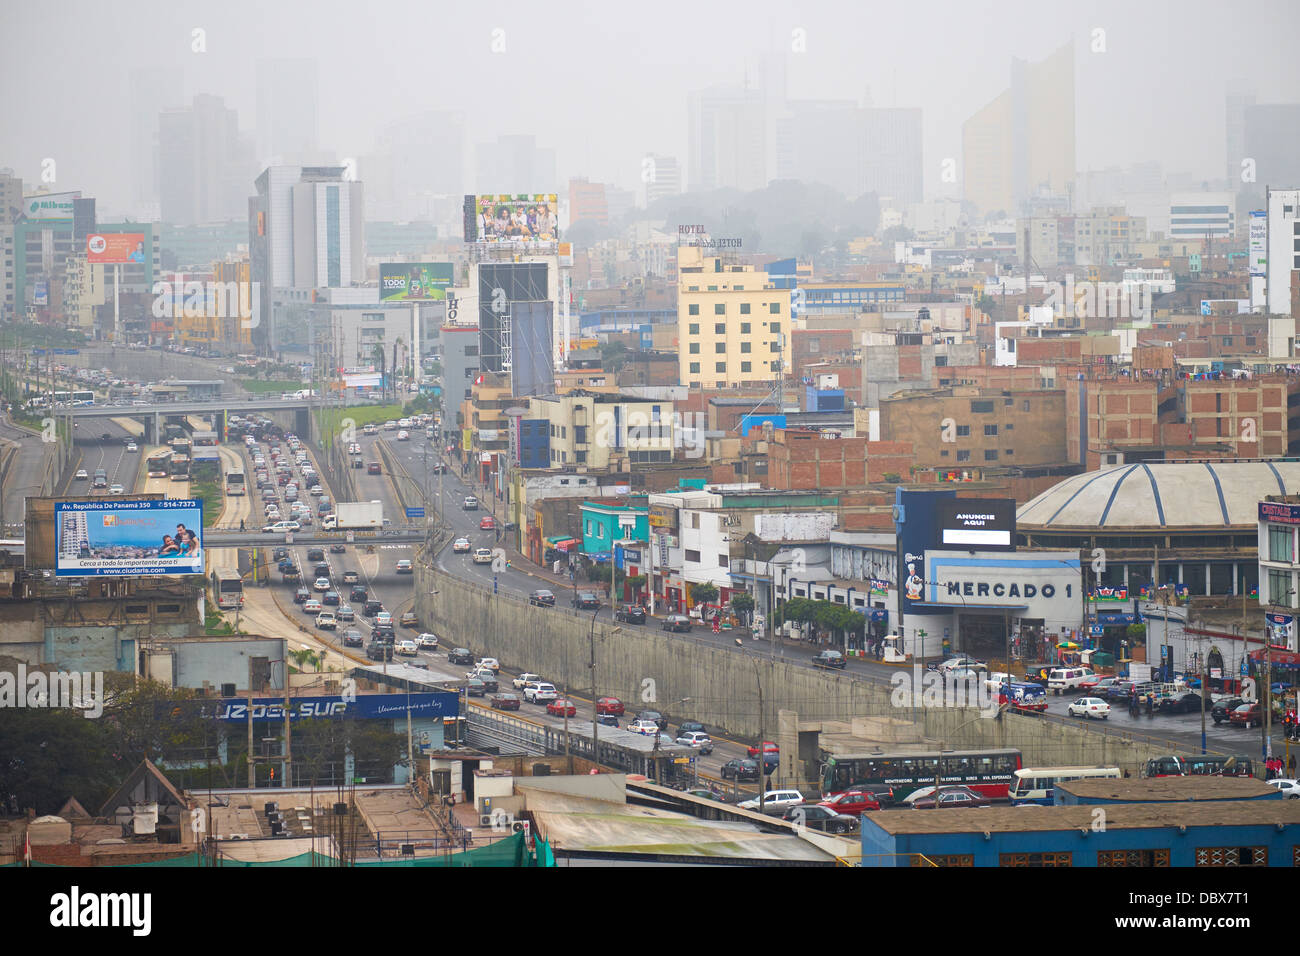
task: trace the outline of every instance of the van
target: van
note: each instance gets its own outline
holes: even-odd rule
[[[1077,688],[1087,679],[1096,676],[1090,668],[1076,667],[1052,669],[1048,675],[1048,689],[1058,694],[1064,690]]]

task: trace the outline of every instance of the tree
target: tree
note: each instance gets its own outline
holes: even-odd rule
[[[21,809],[34,808],[38,815],[55,813],[67,798],[74,795],[93,811],[109,797],[113,789],[133,766],[114,752],[111,728],[103,719],[88,719],[77,711],[57,709],[8,709],[0,723],[0,795],[14,797]]]
[[[639,593],[645,586],[648,580],[647,575],[642,574],[628,576],[625,580],[625,584],[632,589],[634,599],[639,598]]]
[[[719,592],[717,587],[709,583],[691,584],[690,591],[692,599],[695,604],[711,604],[717,600]]]
[[[740,593],[733,596],[729,602],[732,609],[740,618],[748,624],[751,619],[751,615],[754,609],[755,603],[753,596],[747,593]]]

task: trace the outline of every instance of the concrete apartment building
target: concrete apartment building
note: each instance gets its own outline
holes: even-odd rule
[[[669,401],[654,401],[613,393],[576,390],[562,395],[535,396],[528,399],[528,419],[547,422],[551,467],[584,466],[593,471],[669,462],[673,456],[675,428],[673,404]]]
[[[771,382],[788,372],[791,353],[791,290],[775,288],[768,274],[757,270],[751,265],[737,263],[729,257],[705,256],[701,248],[684,246],[678,250],[678,314],[679,382],[690,387],[723,388]]]
[[[864,405],[878,407],[882,398],[903,390],[929,387],[933,371],[936,367],[980,365],[980,347],[973,342],[933,344],[929,336],[918,333],[874,333],[868,336],[863,348],[861,395]]]
[[[965,465],[1028,467],[1067,462],[1065,434],[1065,392],[1059,389],[1040,389],[1012,391],[961,387],[925,392],[904,392],[880,400],[880,435],[884,441],[911,444],[916,468],[961,467]]]

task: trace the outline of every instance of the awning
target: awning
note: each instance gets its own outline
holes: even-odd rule
[[[570,538],[557,541],[554,545],[554,548],[563,552],[568,552],[573,550],[579,546],[581,542],[578,539]]]
[[[1250,652],[1249,657],[1252,663],[1261,666],[1270,663],[1272,668],[1288,669],[1300,669],[1300,653],[1274,649],[1270,651],[1261,649]]]

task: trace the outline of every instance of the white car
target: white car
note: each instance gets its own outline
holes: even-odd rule
[[[632,732],[644,735],[655,736],[661,731],[656,721],[645,719],[637,719],[628,724],[626,729]]]
[[[471,543],[466,537],[459,537],[453,543],[453,553],[468,553],[471,549]],[[84,471],[79,473],[78,477],[87,477]]]
[[[137,453],[139,450],[138,445],[134,442],[129,442],[126,446],[126,453]]]
[[[418,635],[415,639],[416,644],[420,647],[437,648],[439,642],[437,636],[430,632],[425,632]]]
[[[487,548],[479,548],[474,551],[473,558],[473,563],[478,564],[491,564],[493,557],[492,551]]]
[[[713,742],[709,735],[704,732],[692,731],[675,738],[675,744],[692,747],[704,755],[712,754],[714,746]]]
[[[337,627],[337,618],[335,612],[328,610],[323,610],[317,615],[316,622],[316,627],[322,629],[335,630]]]
[[[546,681],[528,684],[523,691],[524,699],[535,704],[543,703],[556,700],[559,695],[554,686]]]
[[[78,469],[74,476],[74,480],[89,480],[89,474],[87,470],[83,469]]]
[[[396,642],[395,649],[397,654],[409,656],[415,656],[418,652],[418,647],[415,641],[410,639],[404,639]]]
[[[398,421],[399,428],[405,429],[409,429],[411,426],[411,420],[408,418],[403,418]]]
[[[397,422],[394,420],[389,420],[383,424],[383,430],[388,431],[392,431],[397,430],[398,426]]]
[[[1056,668],[1049,671],[1047,688],[1058,695],[1061,691],[1076,688],[1086,680],[1096,678],[1095,674],[1091,669],[1082,667],[1069,667],[1067,668]]]
[[[522,690],[530,683],[536,683],[541,681],[541,675],[525,672],[512,680],[512,686],[517,690]]]
[[[375,627],[392,626],[393,622],[391,612],[385,611],[379,611],[376,616]]]
[[[1067,709],[1070,716],[1077,716],[1095,719],[1105,719],[1109,716],[1110,706],[1106,701],[1095,697],[1083,697],[1072,702]]]
[[[987,665],[983,662],[964,657],[954,657],[944,661],[938,666],[938,670],[944,674],[960,669],[969,669],[977,671],[987,671]]]
[[[782,814],[792,807],[802,805],[805,801],[801,793],[796,790],[774,790],[765,792],[762,804],[763,813]],[[759,798],[754,798],[735,804],[738,808],[753,811],[758,811],[760,806]]]
[[[494,674],[499,673],[500,665],[497,659],[489,657],[484,657],[475,664],[476,669],[481,668],[490,669]]]
[[[124,494],[124,488],[120,483],[115,483],[110,486],[109,493],[113,495],[119,495]]]
[[[408,431],[404,430],[399,430],[396,437],[397,441],[408,441],[410,436]]]
[[[282,520],[274,523],[263,528],[263,533],[291,533],[300,530],[301,526],[298,521],[286,520]]]
[[[1272,786],[1279,790],[1283,793],[1284,799],[1295,799],[1300,798],[1300,784],[1295,779],[1285,778],[1277,778],[1267,781],[1268,785]]]

